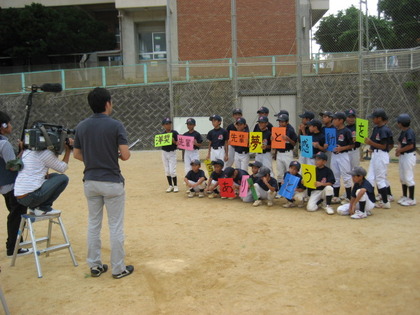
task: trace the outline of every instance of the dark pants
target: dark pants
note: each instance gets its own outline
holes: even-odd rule
[[[9,212],[7,219],[7,224],[8,236],[6,244],[7,255],[12,255],[14,250],[15,245],[18,232],[21,219],[21,215],[27,213],[27,208],[19,203],[14,195],[14,190],[2,195],[4,196],[5,202],[7,208]]]

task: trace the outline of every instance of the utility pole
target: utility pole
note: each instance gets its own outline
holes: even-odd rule
[[[232,65],[233,69],[232,74],[232,86],[233,90],[234,108],[238,107],[238,84],[237,65],[238,67],[237,60],[237,23],[236,16],[237,18],[236,5],[236,0],[231,0],[231,32],[232,44],[231,42],[232,48]]]
[[[167,46],[167,67],[169,86],[169,102],[170,116],[172,120],[174,117],[174,105],[173,98],[174,100],[173,93],[173,87],[172,60],[172,47],[171,24],[171,15],[170,0],[167,0],[166,11],[166,24]]]

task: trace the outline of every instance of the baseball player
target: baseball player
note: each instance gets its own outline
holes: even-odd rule
[[[403,196],[399,199],[398,203],[404,206],[412,206],[416,205],[416,201],[414,197],[415,186],[414,177],[414,169],[416,162],[416,139],[414,131],[410,127],[411,119],[408,114],[402,114],[398,116],[397,121],[398,126],[401,130],[398,140],[398,146],[396,150],[396,154],[399,158],[399,167],[400,179],[402,186]],[[407,189],[409,194],[407,197]]]
[[[256,175],[258,179],[254,185],[258,198],[253,204],[254,207],[260,206],[262,204],[262,200],[267,200],[267,206],[273,206],[273,200],[278,190],[277,182],[276,179],[270,176],[271,171],[268,167],[262,166]]]
[[[271,143],[271,132],[268,128],[268,117],[266,116],[260,116],[258,119],[258,123],[260,132],[262,132],[262,145],[263,153],[257,153],[255,159],[255,160],[260,162],[266,167],[270,169],[271,174],[273,174],[272,169]]]
[[[295,190],[295,191],[294,195],[292,199],[287,199],[287,202],[282,206],[285,208],[292,208],[297,206],[300,207],[304,207],[304,200],[306,196],[306,188],[303,184],[302,180],[302,176],[299,173],[301,166],[299,162],[297,161],[292,161],[289,166],[289,171],[284,174],[285,178],[288,173],[292,175],[300,178],[300,180]]]
[[[213,172],[212,172],[208,181],[207,186],[204,191],[209,194],[208,197],[210,199],[219,197],[220,195],[218,188],[218,179],[224,177],[223,166],[224,168],[224,163],[225,162],[220,159],[211,162],[212,166],[213,164]]]
[[[234,162],[236,167],[243,170],[247,170],[248,168],[250,158],[249,153],[249,147],[237,146],[231,146],[234,150]],[[236,130],[239,131],[244,132],[248,132],[248,126],[247,126],[245,118],[238,118],[236,122]]]
[[[260,107],[257,111],[258,117],[264,116],[262,117],[267,117],[267,127],[270,132],[271,132],[273,125],[269,122],[268,117],[269,113],[269,109],[266,107]],[[258,119],[257,122],[257,123],[254,127],[253,131],[255,132],[259,132],[261,131]]]
[[[212,161],[219,159],[223,161],[228,161],[228,133],[225,129],[221,127],[222,118],[218,115],[212,115],[209,119],[212,123],[214,129],[210,130],[207,135],[207,139],[209,140],[209,143],[207,159],[209,159]]]
[[[298,116],[301,118],[301,122],[299,126],[298,133],[298,140],[300,143],[300,137],[301,135],[308,136],[312,134],[309,130],[309,126],[307,123],[313,119],[314,119],[314,113],[313,113],[309,111],[306,111]],[[314,165],[314,162],[310,163],[310,159],[300,156],[299,161],[302,164],[309,164]],[[299,148],[301,152],[301,143]]]
[[[325,137],[324,134],[322,134],[321,130],[322,124],[320,120],[314,119],[312,120],[307,122],[307,124],[309,128],[309,132],[312,137],[313,154],[314,156],[320,152],[325,152],[325,151],[328,146],[325,141]],[[302,162],[300,163],[304,164],[315,165],[315,161],[314,158],[303,157],[301,156],[300,158]]]
[[[184,178],[184,181],[189,191],[188,197],[190,198],[194,197],[197,192],[199,198],[203,198],[204,196],[204,190],[206,186],[206,181],[207,179],[203,170],[200,169],[201,164],[199,160],[198,159],[190,162],[192,169],[188,172]]]
[[[192,165],[191,162],[195,160],[199,160],[199,148],[201,145],[203,141],[201,134],[194,129],[196,125],[196,121],[192,118],[188,118],[186,122],[186,123],[188,129],[189,130],[182,135],[192,137],[194,138],[194,144],[193,149],[192,151],[188,150],[185,150],[184,156],[185,174],[186,174],[192,169]]]
[[[237,125],[237,120],[242,117],[242,110],[239,108],[235,108],[232,113],[233,121],[226,129],[228,133],[228,137],[230,140],[230,132],[233,131],[238,131],[237,128],[236,123]],[[235,167],[239,167],[235,162],[235,151],[233,146],[229,144],[228,147],[228,159],[225,165],[225,167],[230,167],[235,163]],[[249,129],[247,125],[245,127],[245,131],[249,131]]]
[[[172,192],[178,192],[179,190],[177,184],[176,165],[177,167],[176,153],[178,136],[178,132],[172,129],[172,121],[169,117],[162,120],[162,124],[165,133],[172,133],[172,145],[162,146],[162,159],[167,179],[169,186],[166,191],[167,193]]]
[[[353,169],[356,167],[360,166],[360,149],[359,149],[361,145],[359,142],[356,142],[356,112],[354,109],[350,109],[346,111],[345,110],[346,117],[347,115],[346,122],[346,126],[352,133],[352,134],[354,145],[353,149],[349,151],[349,154],[351,169]]]
[[[328,128],[334,128],[333,123],[333,113],[329,111],[324,111],[320,113],[319,113],[322,123],[321,133],[325,135],[325,129]],[[328,156],[327,167],[331,168],[331,158],[332,152],[330,151],[325,151],[325,152],[327,155]]]

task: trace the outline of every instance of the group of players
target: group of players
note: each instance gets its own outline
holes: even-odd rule
[[[307,211],[316,211],[320,206],[329,214],[349,215],[355,219],[366,218],[374,207],[390,209],[393,198],[387,176],[388,165],[390,160],[389,153],[394,147],[393,133],[388,126],[389,119],[384,109],[375,109],[369,116],[374,125],[371,135],[363,141],[368,146],[371,153],[371,159],[368,172],[360,166],[361,143],[356,142],[356,111],[352,109],[334,113],[327,111],[319,113],[320,119],[316,119],[314,112],[306,111],[299,116],[301,120],[297,132],[293,126],[289,124],[289,114],[285,109],[274,115],[279,127],[285,127],[286,133],[281,137],[286,143],[285,149],[275,149],[271,148],[273,126],[269,121],[269,109],[263,106],[257,110],[258,117],[257,122],[252,131],[262,133],[262,153],[255,153],[255,162],[250,163],[249,147],[229,145],[229,140],[231,131],[250,132],[249,128],[240,108],[233,110],[233,122],[225,129],[221,127],[222,119],[220,115],[213,115],[209,118],[214,128],[207,133],[208,147],[207,159],[212,160],[213,170],[208,179],[200,167],[199,150],[203,142],[201,134],[195,130],[196,121],[192,118],[187,119],[186,124],[189,130],[183,134],[194,138],[194,149],[184,151],[185,175],[184,181],[187,187],[188,197],[206,197],[211,198],[220,197],[219,178],[233,178],[235,193],[239,195],[243,175],[249,175],[254,184],[241,199],[245,202],[253,202],[254,207],[261,205],[263,200],[267,200],[267,205],[272,207],[274,198],[281,198],[278,192],[283,184],[287,174],[297,176],[299,180],[292,199],[287,199],[283,207],[288,208],[306,206]],[[416,163],[416,144],[415,133],[410,127],[411,119],[408,114],[401,114],[395,119],[400,131],[395,155],[399,158],[399,170],[403,195],[397,202],[403,206],[414,206],[416,202],[414,195],[414,167]],[[169,186],[166,192],[178,192],[176,172],[176,155],[178,132],[172,129],[172,122],[170,118],[166,118],[161,122],[165,133],[172,133],[172,145],[162,146],[162,158]],[[301,174],[301,164],[316,165],[316,189],[306,189]],[[294,160],[293,154],[294,148],[298,145],[301,152],[300,136],[312,136],[312,158],[304,157],[299,153],[299,160]],[[335,148],[331,151],[327,151],[326,128],[335,128]],[[273,172],[273,158],[277,167],[277,177]],[[340,196],[341,182],[345,189],[345,194]],[[340,205],[335,211],[330,205],[335,203]],[[374,186],[377,186],[378,194],[374,195]],[[247,173],[251,166],[251,174]]]

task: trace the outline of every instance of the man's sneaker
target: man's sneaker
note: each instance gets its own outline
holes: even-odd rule
[[[403,202],[400,204],[403,206],[412,206],[416,205],[416,200],[414,199],[415,200],[408,198]]]
[[[31,215],[39,216],[46,215],[56,215],[61,213],[61,211],[60,210],[52,209],[48,211],[41,210],[37,208],[33,209],[29,209],[28,212]]]
[[[347,198],[345,198],[341,200],[341,204],[344,205],[350,203],[350,200]]]
[[[394,202],[395,200],[396,199],[392,196],[394,195],[388,195],[388,201],[390,202]]]
[[[354,214],[352,215],[351,216],[352,219],[362,219],[367,217],[367,214],[366,213],[359,210],[356,210]]]
[[[169,186],[166,191],[168,193],[172,192],[174,189],[174,187],[173,186]]]
[[[187,198],[192,198],[196,195],[195,194],[194,192],[189,192],[187,196],[189,197]]]
[[[282,206],[285,208],[291,208],[296,207],[296,204],[292,202],[288,201]]]
[[[334,214],[334,209],[329,205],[327,205],[325,209],[326,213],[330,215]]]
[[[339,204],[341,201],[342,200],[338,197],[333,197],[331,201],[331,203],[335,204]]]
[[[179,192],[178,186],[174,186],[173,189],[174,194],[175,193]]]
[[[97,266],[90,269],[91,271],[91,277],[98,277],[103,273],[105,273],[108,269],[108,265],[104,264],[101,266]]]
[[[400,199],[396,202],[399,204],[400,204],[410,198],[407,198],[409,197],[404,196],[400,197]]]
[[[204,193],[203,192],[199,192],[198,196],[199,198],[203,198],[204,197]]]
[[[350,214],[349,209],[349,207],[338,207],[337,210],[337,214],[344,216],[346,216]]]
[[[112,275],[114,279],[119,279],[129,275],[133,273],[134,271],[134,267],[131,265],[127,265],[125,270],[122,272],[118,274],[114,275],[114,274]]]
[[[273,207],[273,201],[272,200],[268,200],[267,202],[267,206],[271,207],[272,205]]]
[[[22,256],[30,254],[34,251],[33,250],[32,248],[19,248],[17,252],[17,256]],[[7,256],[9,257],[13,257],[13,251],[12,253],[8,253]]]
[[[389,201],[386,203],[382,202],[384,201],[380,201],[376,203],[375,206],[375,207],[385,209],[390,209],[391,207],[391,205]]]
[[[262,203],[262,201],[260,200],[256,200],[255,202],[254,200],[253,206],[256,207],[260,206]]]

